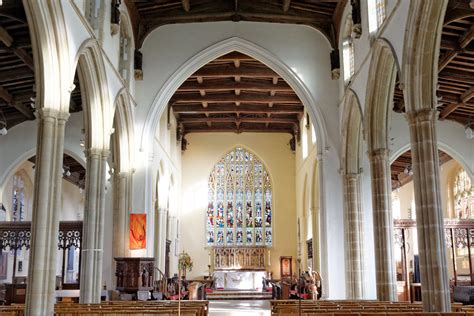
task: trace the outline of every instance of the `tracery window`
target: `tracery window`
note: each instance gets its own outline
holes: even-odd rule
[[[344,77],[344,81],[346,82],[351,78],[354,73],[354,48],[352,38],[348,38],[344,40],[342,44],[343,54]]]
[[[353,22],[351,16],[347,16],[345,24],[344,29],[342,40],[342,52],[343,70],[344,82],[347,84],[353,75],[355,70],[354,65],[354,56],[353,33]]]
[[[261,245],[272,246],[272,218],[273,214],[272,189],[270,175],[261,161],[252,153],[238,146],[219,160],[211,171],[208,184],[208,203],[206,225],[207,232],[206,237],[208,246],[222,246]]]
[[[17,175],[14,175],[13,180],[12,204],[12,221],[24,221],[26,216],[25,197],[24,182],[21,176]]]
[[[375,33],[380,27],[385,19],[386,15],[386,0],[369,0],[367,1],[368,9],[369,34],[370,33]]]
[[[456,177],[454,183],[454,189],[453,187],[454,195],[454,204],[455,212],[459,218],[474,218],[474,187],[466,171],[460,171]]]

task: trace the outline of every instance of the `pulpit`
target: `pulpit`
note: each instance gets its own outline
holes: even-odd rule
[[[123,293],[137,293],[137,291],[148,291],[153,289],[154,281],[154,258],[140,258],[122,257],[114,258],[116,262],[116,289]]]

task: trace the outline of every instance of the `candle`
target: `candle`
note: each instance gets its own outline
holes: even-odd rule
[[[209,249],[208,254],[208,264],[210,267],[211,263],[211,252]]]

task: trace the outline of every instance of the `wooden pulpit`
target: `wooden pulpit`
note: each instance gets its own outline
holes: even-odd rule
[[[154,282],[154,258],[147,258],[115,257],[116,265],[116,289],[121,292],[128,293],[135,293],[138,291],[152,290]]]

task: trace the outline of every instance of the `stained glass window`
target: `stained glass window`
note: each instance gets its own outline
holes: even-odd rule
[[[461,171],[456,177],[454,183],[454,195],[455,211],[458,217],[463,219],[470,218],[474,218],[474,187],[466,171]]]
[[[270,175],[261,161],[252,153],[238,146],[219,160],[211,171],[208,184],[208,204],[206,220],[207,238],[207,245],[212,246],[268,245],[272,246],[272,213],[273,209],[272,198],[272,189]]]
[[[24,221],[26,216],[25,211],[25,201],[24,182],[21,176],[16,175],[13,177],[13,181],[12,204],[12,221]]]

